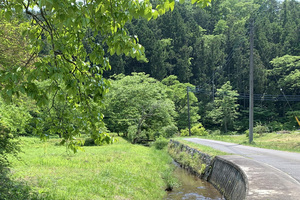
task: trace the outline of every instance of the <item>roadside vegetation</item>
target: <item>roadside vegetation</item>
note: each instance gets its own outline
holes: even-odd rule
[[[173,186],[176,182],[172,176],[173,167],[172,160],[165,150],[158,150],[153,147],[146,147],[139,145],[134,145],[121,138],[113,145],[96,146],[84,147],[84,151],[80,151],[76,154],[72,153],[68,154],[64,146],[56,145],[60,142],[59,138],[53,139],[49,139],[46,143],[37,138],[22,137],[20,142],[23,153],[18,154],[22,161],[17,161],[14,157],[10,158],[12,162],[10,181],[10,185],[5,185],[5,181],[0,187],[0,199],[154,199],[162,199],[166,194],[165,190],[169,185]]]
[[[254,135],[254,142],[250,144],[248,139],[247,134],[237,135],[212,135],[212,134],[205,136],[194,136],[200,138],[207,139],[216,140],[234,143],[250,146],[271,149],[286,151],[295,152],[300,152],[300,131],[277,131],[279,132],[265,133],[257,134],[256,132]],[[190,145],[194,145],[189,142],[183,140],[183,137],[179,137],[181,138],[176,138],[176,140],[180,140],[181,142],[186,143]],[[200,150],[207,151],[205,146],[201,147],[202,145],[199,146]]]
[[[190,142],[183,139],[187,137],[179,137],[174,139],[177,141],[181,141],[179,142],[182,143],[190,147],[198,150],[203,153],[207,154],[212,157],[214,157],[218,155],[228,155],[228,153],[223,152],[207,146],[198,144],[196,143]],[[200,138],[202,138],[203,137],[198,137]],[[197,137],[199,136],[195,136]]]
[[[247,96],[248,92],[249,22],[255,20],[255,94],[259,94],[254,109],[256,133],[253,146],[300,152],[299,133],[284,134],[266,133],[285,130],[296,130],[298,125],[295,119],[300,116],[299,89],[300,65],[299,26],[300,3],[295,0],[276,1],[272,0],[259,1],[237,0],[178,0],[143,0],[98,1],[11,0],[0,2],[0,184],[0,199],[94,199],[99,197],[105,199],[158,199],[163,196],[165,187],[171,188],[174,182],[170,173],[170,158],[164,150],[169,138],[176,136],[194,136],[247,144],[248,114]],[[97,145],[84,148],[85,152],[79,150],[83,147],[78,137],[85,137],[85,145]],[[205,152],[215,155],[222,153],[198,146]],[[115,141],[112,132],[123,138],[113,145]],[[148,148],[134,144],[151,145],[155,147]],[[24,151],[19,155],[22,162],[13,157]],[[232,133],[245,135],[227,136]],[[187,130],[190,124],[192,133]]]

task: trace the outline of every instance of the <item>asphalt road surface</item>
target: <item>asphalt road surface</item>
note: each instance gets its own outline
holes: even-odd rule
[[[192,138],[187,138],[185,140],[199,144],[209,146],[221,151],[225,152],[239,155],[267,164],[276,168],[288,174],[299,182],[300,182],[300,153],[296,153],[274,150],[267,149],[245,146],[237,144],[219,141],[210,140],[206,139]]]

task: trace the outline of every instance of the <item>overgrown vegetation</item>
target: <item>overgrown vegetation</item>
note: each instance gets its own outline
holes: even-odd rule
[[[153,146],[157,149],[161,149],[159,150],[163,149],[168,145],[169,141],[169,140],[166,139],[162,136],[160,136],[160,137],[156,139],[156,140],[153,144]]]
[[[34,199],[35,195],[42,197],[41,199],[144,199],[161,199],[166,195],[165,189],[171,185],[176,186],[176,181],[172,176],[173,169],[172,160],[166,151],[157,150],[154,148],[145,147],[138,145],[133,145],[121,138],[113,145],[107,145],[99,147],[84,147],[84,152],[81,151],[76,154],[66,154],[64,147],[55,145],[60,138],[50,139],[46,142],[42,142],[37,138],[25,138],[21,137],[21,145],[24,152],[20,154],[22,163],[12,158],[12,180],[16,183],[26,183],[26,187],[32,188],[28,194],[30,198],[19,198],[22,199]],[[4,192],[11,191],[11,195],[24,191],[16,185]]]
[[[127,24],[129,33],[138,35],[141,43],[145,48],[145,52],[149,62],[139,62],[124,56],[112,56],[112,70],[105,72],[105,76],[122,73],[128,75],[134,72],[143,72],[160,81],[164,84],[166,77],[176,76],[178,81],[183,84],[189,83],[199,88],[195,94],[197,103],[192,103],[197,109],[191,108],[191,112],[195,112],[202,117],[197,119],[196,114],[190,119],[193,127],[199,120],[207,130],[220,130],[224,133],[235,131],[242,133],[248,129],[248,121],[249,67],[249,30],[251,18],[255,19],[255,30],[254,61],[255,69],[254,80],[255,84],[254,93],[261,94],[261,98],[257,97],[254,106],[254,124],[260,123],[269,127],[270,131],[287,130],[294,130],[299,127],[293,116],[300,118],[300,104],[296,101],[289,101],[288,104],[283,96],[279,100],[275,96],[284,94],[289,95],[299,95],[299,72],[300,34],[299,30],[300,24],[300,3],[296,0],[285,0],[281,1],[269,0],[258,1],[238,0],[213,0],[210,6],[204,9],[200,9],[187,3],[181,4],[176,4],[173,12],[167,13],[154,21],[139,19]],[[216,92],[229,81],[233,90],[223,89],[223,94],[230,94],[234,92],[241,95],[231,95],[231,99],[238,97],[228,114],[219,113],[225,104],[225,95]],[[171,94],[176,98],[186,103],[186,99],[180,98],[182,89],[186,94],[186,87],[175,87]],[[186,115],[179,114],[180,120],[177,125],[180,130],[187,127],[187,119]],[[188,110],[179,108],[177,112],[183,113]],[[172,82],[172,78],[167,77],[168,81]],[[268,95],[275,95],[269,99]],[[294,99],[289,96],[288,99]]]
[[[186,141],[180,141],[180,143],[176,143],[176,141],[174,142],[170,142],[168,146],[168,150],[169,154],[173,157],[175,161],[179,163],[182,167],[188,169],[190,172],[195,173],[200,176],[203,176],[210,162],[213,158],[214,156],[219,155],[225,155],[226,153],[215,150],[211,148],[206,148],[205,146],[199,145],[195,145],[195,143],[189,143]],[[190,151],[190,147],[194,149],[196,149],[196,151],[192,152]]]
[[[149,20],[174,9],[175,1],[163,0],[152,5],[150,1],[140,1],[136,0],[120,1],[116,4],[109,2],[100,2],[89,1],[81,2],[62,1],[58,2],[50,0],[44,1],[23,1],[13,0],[11,1],[1,1],[0,6],[0,31],[2,38],[0,44],[0,69],[1,87],[0,96],[7,103],[17,102],[21,95],[31,98],[38,108],[37,112],[31,113],[33,118],[31,129],[43,139],[47,139],[49,135],[58,134],[62,139],[61,143],[76,152],[80,146],[75,139],[83,133],[90,134],[95,143],[105,142],[111,143],[113,139],[99,129],[104,128],[103,119],[103,114],[100,110],[103,105],[103,97],[108,91],[109,82],[103,76],[103,71],[111,69],[108,56],[123,55],[142,61],[147,62],[143,46],[139,44],[137,35],[131,35],[125,25],[135,19],[143,18]],[[203,7],[207,6],[210,0],[192,1]],[[137,127],[137,136],[141,131],[141,127],[144,120],[140,118]],[[157,106],[162,106],[163,101],[155,103],[153,110]]]
[[[249,20],[252,17],[260,19],[255,21],[256,55],[255,93],[281,94],[280,89],[291,94],[298,94],[297,81],[299,66],[298,46],[299,34],[294,32],[299,26],[299,4],[296,0],[276,2],[271,0],[255,2],[231,0],[222,1],[213,0],[210,7],[203,9],[183,1],[179,4],[174,1],[122,1],[113,9],[108,9],[109,3],[98,4],[94,2],[77,3],[63,2],[58,5],[50,0],[37,3],[33,1],[9,1],[1,3],[1,31],[6,39],[1,41],[0,50],[3,56],[0,58],[2,87],[1,92],[2,98],[7,102],[30,97],[35,108],[29,110],[26,134],[38,133],[44,140],[55,133],[62,137],[62,142],[76,153],[78,144],[76,138],[82,134],[91,134],[92,143],[111,143],[113,138],[108,135],[105,127],[126,137],[134,143],[152,142],[161,135],[168,138],[181,131],[185,136],[188,125],[187,87],[192,88],[197,85],[202,85],[194,92],[188,92],[190,107],[190,121],[192,128],[200,122],[206,128],[223,133],[234,131],[241,133],[247,129],[247,104],[245,100],[237,99],[238,94],[248,93],[247,57],[249,53],[247,36]],[[255,109],[255,123],[268,127],[272,131],[297,128],[297,123],[293,118],[298,115],[299,104],[278,102],[268,103],[262,102]],[[205,0],[191,1],[205,7],[211,1]],[[205,131],[196,131],[195,135],[206,135]],[[116,15],[127,9],[128,15]],[[111,92],[103,99],[109,88]],[[111,77],[111,84],[105,78]],[[12,50],[16,56],[10,57]],[[287,109],[286,105],[291,105],[292,109]],[[160,16],[157,20],[148,20]]]
[[[277,149],[299,151],[298,134],[265,134],[270,131],[295,130],[299,127],[294,116],[300,116],[300,105],[298,97],[287,96],[294,100],[286,103],[286,97],[276,98],[282,94],[299,95],[300,47],[300,3],[295,0],[276,1],[272,0],[257,1],[239,0],[192,0],[193,5],[184,1],[164,0],[158,1],[138,0],[100,1],[53,1],[9,0],[0,3],[0,129],[0,169],[4,172],[9,163],[7,159],[9,154],[16,155],[20,150],[18,140],[19,136],[38,136],[43,140],[59,135],[58,149],[63,145],[75,153],[83,145],[101,145],[113,143],[114,139],[108,132],[115,132],[132,143],[152,143],[155,148],[164,149],[168,139],[178,134],[187,137],[189,122],[191,126],[191,135],[223,139],[230,136],[219,136],[225,134],[247,133],[248,125],[248,109],[247,96],[248,92],[249,22],[252,17],[255,22],[255,84],[254,93],[262,95],[255,104],[254,110],[255,122],[254,132],[257,146]],[[53,195],[41,189],[38,195],[31,198],[53,198]],[[24,198],[31,193],[26,184],[17,185],[24,193]],[[246,136],[234,136],[242,142],[247,141]],[[43,185],[49,184],[55,188],[50,177]],[[40,184],[39,177],[29,182]],[[84,144],[78,137],[86,138]],[[6,180],[9,176],[5,173],[2,177]],[[14,181],[8,183],[7,189]],[[274,95],[268,99],[268,94]]]
[[[214,157],[218,155],[227,155],[229,154],[215,149],[214,148],[203,145],[202,145],[195,143],[184,140],[183,139],[182,137],[179,138],[175,138],[175,140],[177,140],[181,143],[185,145],[200,151],[201,152],[205,153],[206,154],[207,154],[213,158]]]
[[[254,136],[254,143],[249,144],[249,140],[247,136],[248,135],[242,134],[244,135],[209,135],[205,137],[201,137],[203,138],[217,140],[234,143],[252,146],[263,148],[273,149],[286,151],[295,152],[300,152],[300,132],[298,131],[292,131],[294,132],[286,131],[280,131],[276,132],[268,133],[265,132],[261,134],[255,133]],[[184,142],[186,141],[181,141]]]

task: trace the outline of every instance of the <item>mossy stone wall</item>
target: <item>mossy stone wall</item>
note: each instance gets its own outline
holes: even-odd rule
[[[197,176],[206,180],[214,185],[224,196],[228,200],[242,200],[246,198],[247,192],[248,182],[247,178],[245,174],[238,166],[231,162],[223,158],[217,156],[214,158],[208,155],[179,142],[178,141],[170,140],[168,147],[168,151],[175,161],[179,163],[181,166]]]

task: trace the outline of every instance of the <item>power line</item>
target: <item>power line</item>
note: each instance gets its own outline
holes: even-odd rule
[[[273,102],[280,101],[285,101],[289,102],[292,101],[296,102],[300,101],[300,95],[285,95],[282,90],[280,91],[284,94],[283,95],[279,95],[263,94],[253,94],[254,100],[257,101],[275,101]],[[207,90],[200,87],[188,87],[188,91],[190,92],[197,93],[205,94],[210,96],[214,94],[212,92]],[[239,93],[237,97],[239,98],[237,99],[249,99],[249,94],[241,93]],[[217,97],[220,96],[215,94],[216,98]]]

